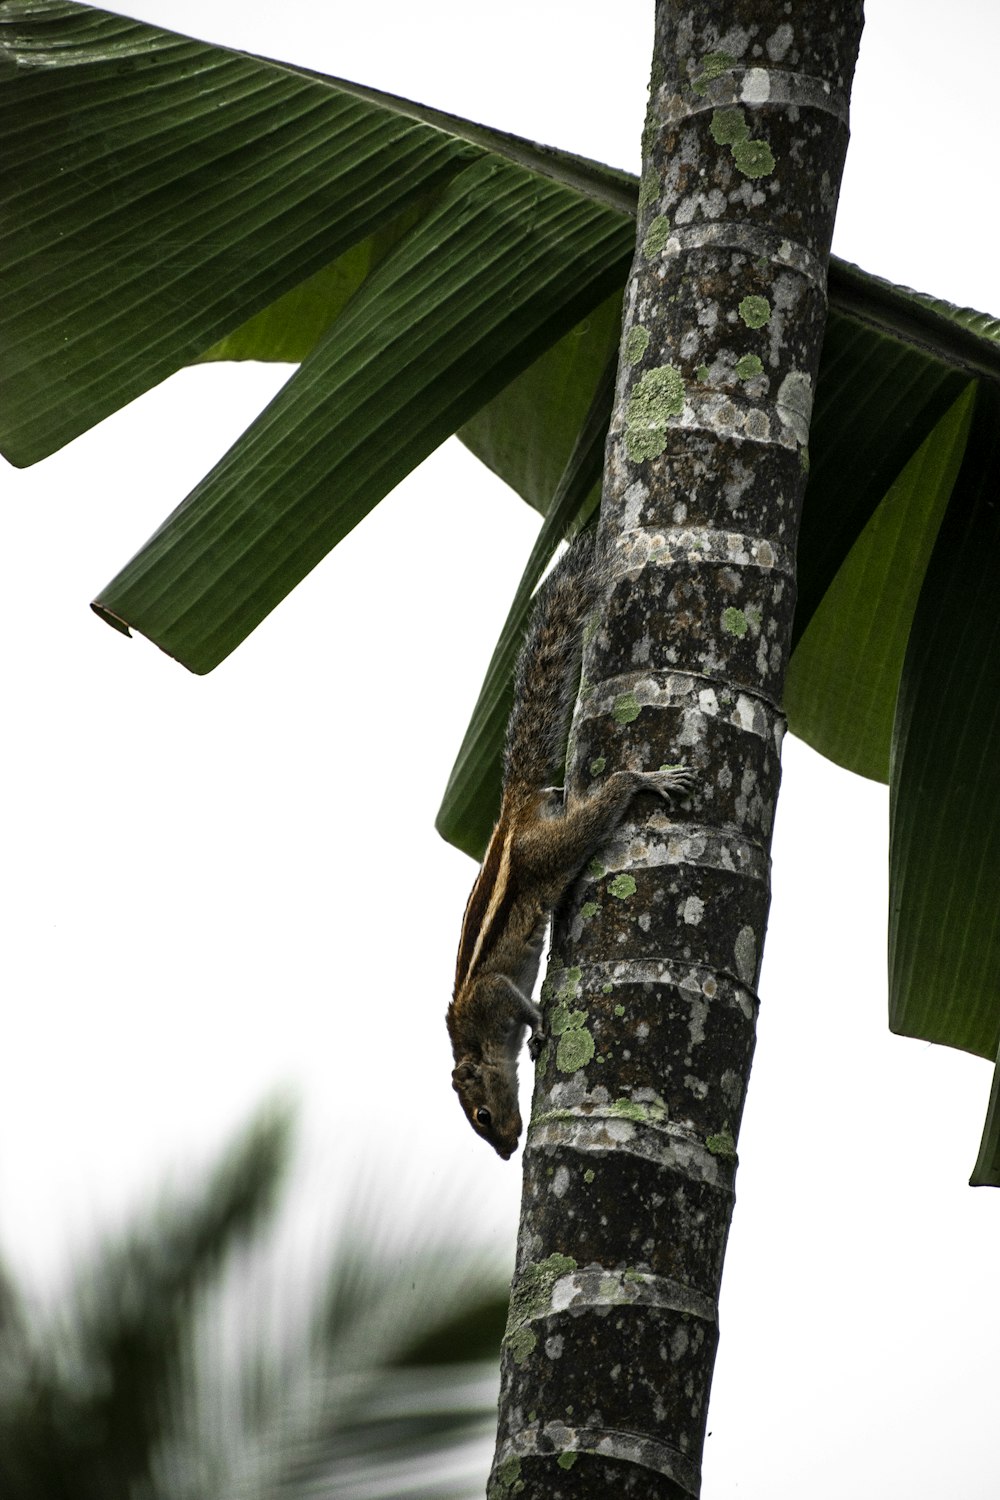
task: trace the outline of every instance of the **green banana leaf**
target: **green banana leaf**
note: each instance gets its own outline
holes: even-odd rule
[[[594,442],[611,402],[601,378],[617,348],[620,299],[633,247],[637,183],[625,174],[350,83],[210,46],[63,0],[6,0],[0,8],[0,138],[4,146],[0,446],[15,464],[35,462],[186,363],[224,358],[284,360],[301,366],[267,409],[94,602],[108,622],[143,632],[195,671],[210,671],[409,469],[452,432],[548,519],[512,607],[441,809],[441,833],[472,853],[482,848],[497,799],[506,687],[533,583],[558,540],[595,504]],[[990,767],[990,717],[997,687],[988,591],[998,563],[991,529],[999,462],[988,433],[1000,378],[1000,338],[995,320],[919,295],[834,260],[829,273],[830,314],[814,408],[810,476],[800,542],[799,604],[787,702],[790,727],[843,766],[892,783],[892,1026],[995,1058],[1000,1040],[1000,944],[996,940],[996,792]],[[1000,1124],[985,1138],[975,1180],[1000,1183]],[[975,569],[975,616],[960,607],[954,568],[967,557]]]

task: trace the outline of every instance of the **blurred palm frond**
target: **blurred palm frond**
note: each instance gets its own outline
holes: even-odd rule
[[[289,1114],[271,1108],[254,1121],[197,1191],[165,1198],[118,1239],[91,1252],[54,1310],[42,1312],[0,1267],[0,1494],[7,1500],[273,1500],[462,1500],[482,1493],[495,1418],[497,1353],[507,1309],[502,1277],[479,1256],[425,1239],[416,1227],[390,1251],[380,1214],[373,1208],[344,1215],[351,1228],[304,1267],[276,1248],[271,1230],[289,1148]]]

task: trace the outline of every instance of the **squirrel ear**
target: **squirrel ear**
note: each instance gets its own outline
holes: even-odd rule
[[[468,1059],[465,1059],[455,1067],[452,1074],[453,1086],[457,1088],[462,1084],[477,1080],[480,1076],[480,1068]]]

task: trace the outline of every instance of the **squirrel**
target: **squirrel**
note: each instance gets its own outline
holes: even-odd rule
[[[526,1029],[530,1028],[529,1054],[536,1059],[545,1040],[542,1013],[532,999],[549,917],[592,855],[616,828],[635,795],[652,791],[666,798],[691,792],[694,776],[682,765],[654,771],[617,770],[597,790],[564,803],[562,790],[547,783],[564,768],[568,726],[579,687],[584,621],[605,591],[605,570],[599,560],[592,528],[577,537],[539,589],[515,673],[513,706],[507,729],[499,815],[466,906],[458,952],[454,993],[446,1018],[454,1056],[453,1084],[471,1126],[507,1161],[516,1149],[522,1126],[518,1103],[517,1062]]]

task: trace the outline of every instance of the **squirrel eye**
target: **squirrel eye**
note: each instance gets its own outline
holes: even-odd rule
[[[491,1122],[491,1115],[489,1110],[484,1107],[479,1107],[476,1111],[475,1117],[478,1124],[484,1128],[488,1128]]]

